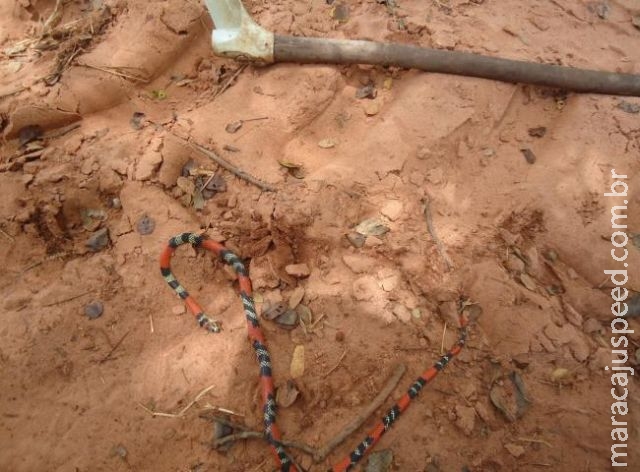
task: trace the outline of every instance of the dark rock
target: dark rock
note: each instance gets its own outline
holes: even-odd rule
[[[92,252],[98,252],[108,246],[109,242],[110,242],[108,228],[103,228],[93,233],[89,238],[85,244]]]
[[[93,301],[85,306],[84,312],[87,317],[92,320],[100,317],[103,313],[104,308],[102,302],[98,301]]]

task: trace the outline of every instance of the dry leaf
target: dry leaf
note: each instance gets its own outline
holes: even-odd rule
[[[363,220],[355,229],[355,231],[360,234],[366,236],[381,236],[386,234],[390,229],[379,220],[374,218]]]
[[[533,292],[536,292],[537,286],[536,282],[528,275],[525,273],[523,273],[519,275],[519,279],[523,286],[524,286],[528,289]]]
[[[289,308],[294,309],[299,305],[303,298],[305,293],[305,289],[303,287],[299,286],[291,293],[289,300]]]
[[[301,166],[303,165],[287,161],[281,160],[278,161],[278,162],[281,166],[286,168],[289,169],[295,169],[303,167]]]
[[[336,140],[332,138],[327,138],[319,141],[318,144],[319,147],[324,149],[328,149],[333,148],[338,144]]]
[[[179,188],[184,192],[191,197],[192,197],[195,192],[195,185],[193,181],[185,177],[178,177],[176,183]]]
[[[527,397],[523,380],[517,373],[512,372],[506,376],[502,377],[502,382],[497,382],[491,387],[489,396],[492,403],[504,416],[508,421],[513,422],[522,417],[525,412],[528,408],[530,401]]]
[[[278,405],[283,408],[291,407],[298,397],[300,393],[296,385],[292,380],[288,380],[285,385],[278,388],[276,394],[276,401]]]
[[[288,330],[294,329],[298,324],[299,320],[297,312],[295,310],[287,309],[283,314],[277,317],[274,321],[281,327]]]
[[[305,365],[305,352],[304,345],[297,345],[294,349],[290,367],[290,374],[293,379],[301,377],[304,373]]]
[[[193,207],[197,210],[201,210],[204,208],[205,204],[204,195],[203,197],[203,192],[196,188],[193,194]]]
[[[556,382],[560,382],[567,379],[570,375],[570,371],[568,369],[564,368],[557,368],[551,373],[551,377],[552,381]]]
[[[305,177],[305,173],[303,169],[301,164],[294,163],[289,161],[279,160],[278,163],[283,167],[287,169],[289,174],[295,178],[299,179],[303,179]]]
[[[100,210],[86,209],[82,209],[80,213],[83,228],[87,231],[92,232],[97,230],[100,226],[102,222],[106,219],[106,215],[104,211]]]
[[[297,306],[296,311],[300,320],[303,324],[307,326],[311,325],[313,319],[311,310],[305,305],[301,304]]]

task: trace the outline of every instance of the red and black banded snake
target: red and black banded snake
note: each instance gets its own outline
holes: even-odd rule
[[[252,292],[252,284],[247,270],[239,257],[219,243],[191,233],[184,233],[170,239],[160,256],[160,265],[163,278],[185,303],[189,309],[196,317],[198,324],[209,331],[216,333],[221,330],[218,322],[208,317],[196,301],[178,281],[171,271],[170,262],[178,246],[189,243],[195,248],[203,248],[212,252],[233,268],[237,275],[241,298],[247,323],[249,340],[254,350],[259,366],[260,382],[262,393],[264,438],[271,448],[277,465],[281,472],[301,472],[288,454],[281,442],[281,434],[276,424],[276,409],[275,394],[270,357],[255,308]],[[425,385],[434,379],[462,349],[466,342],[467,334],[467,319],[462,312],[459,316],[459,337],[453,347],[434,364],[420,375],[408,390],[367,435],[363,441],[347,456],[329,469],[330,472],[345,472],[350,470],[371,450],[418,395]]]

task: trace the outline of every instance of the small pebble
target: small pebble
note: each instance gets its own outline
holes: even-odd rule
[[[122,208],[122,204],[120,199],[116,197],[112,199],[111,204],[112,208],[116,209],[120,209]]]
[[[186,307],[183,305],[177,305],[172,308],[172,314],[177,316],[182,315],[186,312]]]
[[[297,326],[299,321],[298,314],[295,310],[289,309],[284,313],[276,318],[275,317],[275,322],[282,327],[286,329],[292,329]]]
[[[391,470],[391,466],[393,462],[393,452],[390,450],[382,450],[373,453],[368,457],[368,462],[364,469],[365,472],[387,472]]]
[[[207,190],[215,192],[226,192],[227,188],[226,182],[224,178],[221,174],[215,174],[211,180],[209,181],[205,187]]]
[[[530,128],[528,131],[529,136],[534,137],[540,138],[544,137],[547,131],[547,128],[543,126],[539,127],[533,128]]]
[[[536,156],[531,149],[527,148],[522,148],[521,151],[526,161],[530,164],[534,164],[537,160]]]
[[[113,455],[120,457],[123,460],[125,460],[128,454],[128,453],[127,449],[121,444],[115,445],[112,451]]]
[[[145,214],[137,221],[136,228],[139,234],[143,235],[147,235],[152,234],[155,229],[155,221],[147,215]]]
[[[291,264],[286,266],[285,269],[286,273],[297,278],[302,278],[310,276],[310,269],[306,263],[302,263],[300,264]]]
[[[372,99],[376,98],[377,94],[377,92],[374,85],[372,84],[368,84],[364,86],[357,89],[355,95],[357,99],[366,99],[364,98]]]
[[[335,340],[338,342],[343,342],[345,338],[345,335],[343,331],[337,331],[335,335]]]
[[[98,301],[94,301],[86,305],[84,311],[86,316],[91,320],[99,318],[103,313],[103,306],[102,302]]]
[[[640,104],[631,103],[623,100],[616,107],[627,113],[633,114],[637,114],[640,113]]]
[[[134,112],[130,120],[130,125],[131,125],[133,129],[138,130],[142,129],[145,117],[145,114],[142,112]]]
[[[85,244],[92,252],[97,252],[105,248],[109,243],[109,233],[107,228],[103,228],[93,233],[89,238]]]
[[[518,458],[525,454],[526,451],[524,447],[517,444],[507,444],[504,446],[511,455],[517,458]]]
[[[364,106],[364,111],[367,116],[373,116],[377,115],[380,111],[381,107],[380,103],[376,102],[371,102]]]
[[[281,301],[274,303],[269,300],[265,300],[263,304],[262,311],[262,317],[268,320],[273,320],[282,315],[288,310],[288,305]]]
[[[361,248],[365,245],[366,236],[356,232],[352,232],[346,235],[347,238],[353,247],[357,248]]]
[[[332,11],[332,17],[340,23],[344,23],[348,21],[349,17],[349,7],[347,4],[339,3],[338,2]]]

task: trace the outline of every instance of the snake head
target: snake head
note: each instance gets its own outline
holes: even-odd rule
[[[208,331],[214,333],[218,333],[221,331],[221,327],[220,323],[210,318],[204,313],[199,313],[196,318],[199,325],[204,328]]]

